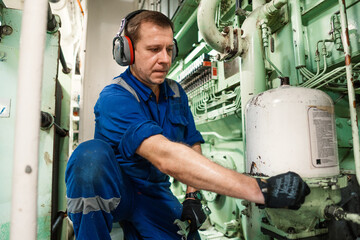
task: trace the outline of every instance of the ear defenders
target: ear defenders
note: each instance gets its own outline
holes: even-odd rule
[[[132,42],[130,38],[126,36],[121,36],[121,35],[125,28],[127,23],[135,16],[140,13],[148,10],[138,10],[128,14],[125,18],[122,19],[121,26],[119,31],[113,40],[113,49],[112,51],[114,60],[120,65],[122,66],[126,66],[131,65],[134,63],[135,59],[135,50]],[[172,62],[175,62],[174,61],[177,56],[178,52],[178,48],[176,39],[174,38],[173,40],[174,46],[172,54]]]

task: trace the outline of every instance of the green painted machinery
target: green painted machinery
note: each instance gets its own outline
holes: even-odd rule
[[[41,100],[42,122],[43,127],[39,129],[40,133],[39,162],[38,191],[37,239],[60,239],[61,232],[66,236],[67,226],[65,221],[62,229],[62,221],[55,225],[59,219],[63,219],[66,208],[64,177],[65,168],[69,152],[69,140],[67,134],[70,122],[70,95],[71,83],[69,77],[58,72],[60,52],[60,34],[57,30],[47,33],[46,40]],[[21,10],[5,8],[4,3],[0,1],[0,99],[1,112],[0,119],[0,190],[0,240],[10,239],[10,231],[13,159],[15,123],[17,102],[16,104],[19,61],[19,45],[22,14]],[[27,195],[22,197],[26,199]]]
[[[179,43],[180,53],[169,74],[170,78],[176,79],[183,86],[189,97],[189,102],[198,129],[203,135],[206,143],[202,145],[203,154],[218,164],[242,173],[249,173],[246,158],[245,107],[249,99],[267,90],[278,88],[283,80],[289,79],[290,85],[296,87],[319,89],[328,94],[333,100],[340,174],[329,178],[324,177],[306,179],[312,190],[303,207],[297,211],[282,209],[261,209],[249,202],[203,191],[204,203],[211,211],[201,233],[202,239],[354,239],[360,234],[358,220],[345,221],[339,212],[350,212],[360,214],[359,187],[355,177],[360,170],[354,155],[354,139],[351,113],[352,109],[359,115],[359,107],[349,103],[349,97],[359,105],[360,94],[360,34],[359,23],[360,1],[346,0],[345,5],[335,0],[241,1],[221,0],[199,1],[189,0],[183,2],[180,9],[171,17],[175,25],[175,35]],[[347,16],[348,41],[351,47],[350,53],[344,48],[341,23],[345,21],[343,16],[344,8]],[[348,92],[346,63],[352,67],[354,98]],[[172,186],[173,191],[181,200],[184,196],[185,187],[174,179]],[[344,57],[351,54],[351,63]],[[337,205],[343,208],[332,207]]]

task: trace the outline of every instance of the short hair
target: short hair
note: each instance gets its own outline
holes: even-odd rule
[[[174,34],[174,29],[173,24],[169,18],[160,12],[156,11],[146,10],[142,12],[141,12],[130,19],[127,23],[124,32],[125,36],[129,37],[133,44],[135,46],[140,37],[140,34],[139,29],[141,24],[146,22],[150,22],[156,25],[165,28],[169,26]]]

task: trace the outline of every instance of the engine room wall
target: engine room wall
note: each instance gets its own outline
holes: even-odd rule
[[[122,18],[131,11],[135,10],[135,5],[133,0],[109,0],[105,1],[95,0],[88,0],[88,16],[86,42],[85,53],[85,67],[83,83],[83,99],[79,102],[82,103],[80,114],[80,126],[79,141],[81,142],[93,138],[94,132],[94,118],[93,109],[99,94],[104,86],[110,83],[113,77],[117,76],[127,68],[121,67],[113,60],[112,53],[112,41],[119,29]]]

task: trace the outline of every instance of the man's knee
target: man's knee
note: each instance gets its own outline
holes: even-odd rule
[[[70,184],[75,185],[86,186],[88,187],[100,179],[102,179],[104,174],[107,174],[105,169],[114,167],[115,157],[113,150],[106,142],[100,140],[94,139],[81,143],[75,150],[72,154],[68,162],[66,171],[66,175],[65,179],[68,186]]]
[[[103,157],[112,156],[114,155],[113,151],[109,144],[101,140],[97,139],[91,139],[93,140],[86,141],[80,144],[74,151],[69,160],[69,163],[73,158],[79,159],[76,161],[85,161],[87,162],[93,160],[102,159]]]

